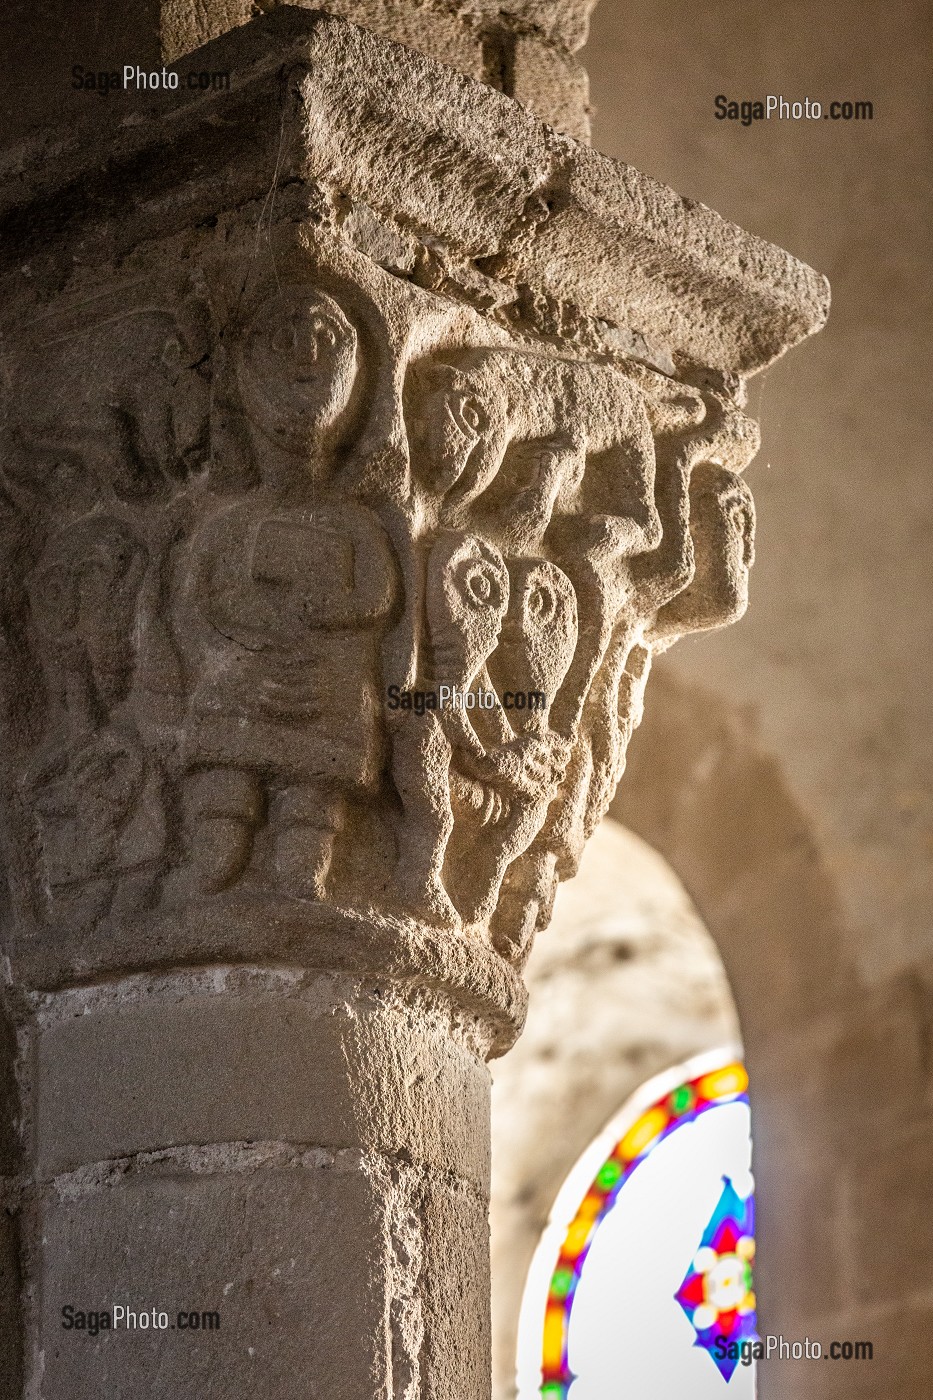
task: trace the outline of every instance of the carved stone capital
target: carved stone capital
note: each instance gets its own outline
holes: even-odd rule
[[[743,410],[743,378],[822,322],[826,288],[807,268],[648,180],[556,135],[495,93],[338,21],[280,13],[216,42],[211,62],[235,73],[230,94],[193,98],[124,131],[102,172],[92,148],[46,142],[39,174],[12,170],[4,221],[19,250],[5,270],[7,401],[0,478],[2,636],[0,687],[7,731],[2,794],[11,904],[4,935],[16,985],[37,990],[122,972],[257,959],[383,974],[441,988],[483,1026],[487,1049],[504,1049],[522,1020],[519,967],[619,782],[653,654],[686,633],[731,623],[745,609],[755,515],[741,472],[757,449],[757,429]]]

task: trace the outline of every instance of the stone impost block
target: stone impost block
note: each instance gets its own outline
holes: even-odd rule
[[[589,133],[586,73],[572,53],[585,42],[593,0],[557,0],[557,4],[523,0],[503,4],[498,0],[471,0],[453,5],[444,0],[332,0],[299,0],[300,8],[325,11],[424,54],[521,101],[555,129],[584,140]],[[159,25],[163,55],[173,62],[250,19],[258,8],[267,13],[279,7],[278,0],[260,0],[259,6],[241,0],[162,0]]]

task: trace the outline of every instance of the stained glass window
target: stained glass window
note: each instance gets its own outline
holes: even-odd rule
[[[691,1400],[754,1400],[752,1349],[741,1344],[755,1339],[754,1230],[748,1080],[740,1059],[733,1050],[698,1058],[650,1082],[634,1095],[582,1158],[560,1193],[528,1278],[520,1331],[518,1375],[520,1400],[665,1400],[689,1393]]]

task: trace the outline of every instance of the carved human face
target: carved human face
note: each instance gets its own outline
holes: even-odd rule
[[[690,481],[690,531],[695,565],[691,584],[659,610],[653,634],[657,639],[665,639],[725,626],[739,619],[747,608],[749,573],[753,561],[755,516],[752,495],[744,479],[726,468],[710,463],[701,463],[695,468]]]
[[[284,288],[261,308],[247,333],[239,365],[239,382],[247,414],[268,436],[292,452],[322,449],[348,406],[357,372],[357,334],[333,298],[303,287]]]
[[[451,531],[440,534],[431,552],[428,565],[426,606],[437,680],[462,686],[470,684],[497,644],[509,599],[509,577],[504,561],[496,548],[476,537]]]

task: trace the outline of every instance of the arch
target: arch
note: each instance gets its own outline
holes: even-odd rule
[[[592,1395],[602,1390],[609,1351],[617,1351],[629,1332],[630,1369],[645,1371],[627,1382],[642,1400],[676,1385],[679,1391],[714,1381],[713,1372],[696,1368],[698,1347],[709,1352],[726,1383],[739,1363],[733,1349],[755,1336],[755,1300],[750,1269],[754,1248],[754,1210],[749,1166],[748,1077],[735,1046],[707,1052],[650,1079],[631,1096],[578,1161],[559,1192],[530,1268],[520,1319],[518,1355],[519,1400],[567,1400],[582,1357],[586,1359],[578,1381]],[[682,1130],[710,1127],[710,1114],[730,1108],[725,1135],[721,1113],[714,1134],[687,1137]],[[658,1375],[658,1362],[644,1354],[656,1351],[663,1335],[666,1354],[660,1361],[672,1374]],[[582,1351],[575,1304],[581,1293],[585,1327]],[[672,1221],[700,1185],[693,1209],[672,1227]],[[638,1171],[640,1192],[625,1191]],[[616,1208],[609,1232],[596,1233]],[[594,1314],[594,1309],[613,1318],[611,1327]],[[725,1338],[727,1355],[719,1356],[718,1338]],[[638,1346],[644,1336],[651,1336],[651,1347]],[[638,1313],[634,1329],[625,1312]]]
[[[846,955],[843,918],[810,821],[791,793],[777,761],[756,743],[749,717],[703,689],[683,682],[663,659],[652,672],[644,721],[631,742],[626,770],[609,815],[644,839],[668,862],[689,893],[719,951],[737,1000],[755,1080],[754,1058],[768,1035],[816,1014],[854,992],[857,980]]]
[[[560,1186],[585,1150],[635,1090],[660,1071],[740,1038],[734,1002],[716,948],[688,896],[666,861],[637,837],[609,819],[590,838],[577,878],[560,888],[551,929],[538,940],[526,970],[531,996],[526,1032],[510,1054],[493,1064],[493,1344],[496,1400],[512,1400],[515,1394],[515,1362],[519,1312],[529,1266]]]

